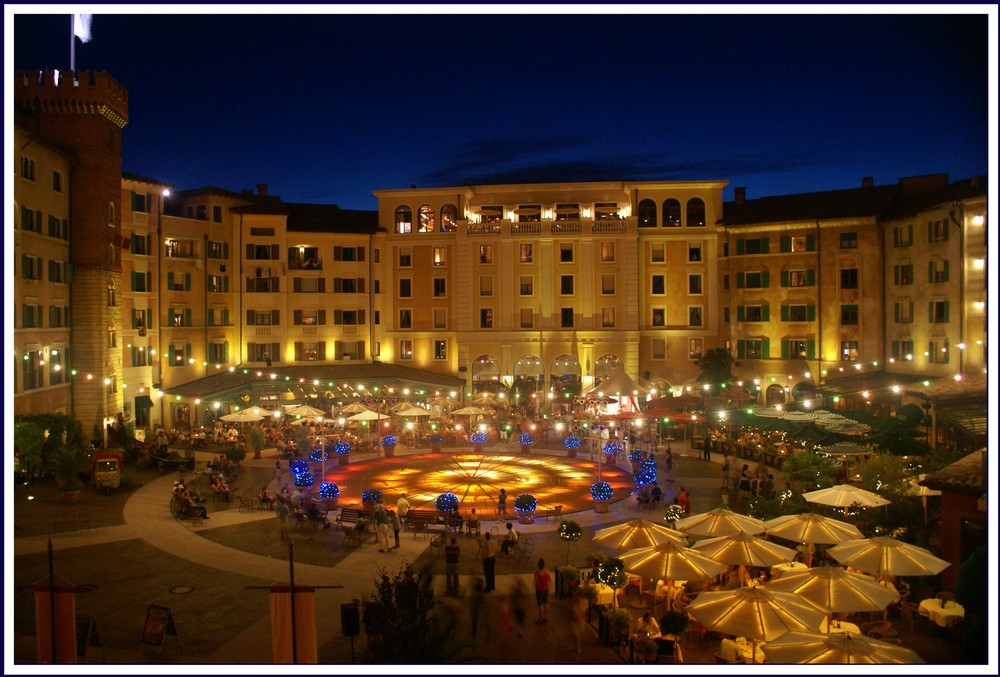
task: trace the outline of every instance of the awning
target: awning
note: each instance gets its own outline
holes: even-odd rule
[[[135,397],[135,405],[136,409],[149,409],[153,407],[153,403],[151,399],[148,395],[140,395]]]

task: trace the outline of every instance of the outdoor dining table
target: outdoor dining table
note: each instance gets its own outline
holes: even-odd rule
[[[943,600],[936,598],[929,598],[921,601],[918,607],[919,613],[930,618],[935,624],[941,627],[949,627],[961,619],[963,619],[965,615],[964,607],[956,602]]]
[[[839,633],[863,634],[858,625],[850,622],[838,620],[829,621],[825,618],[818,631],[830,634]]]
[[[593,603],[596,605],[611,605],[614,601],[615,589],[603,583],[599,583],[596,585],[597,589],[597,596]]]
[[[801,562],[788,562],[786,563],[780,563],[772,566],[770,570],[772,577],[776,578],[789,571],[808,569],[808,566]]]
[[[736,637],[735,642],[746,664],[752,663],[763,664],[766,658],[764,652],[760,649],[767,644],[763,641],[758,641],[756,647],[756,652],[754,649],[752,640],[741,637]]]

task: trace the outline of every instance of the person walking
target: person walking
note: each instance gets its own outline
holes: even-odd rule
[[[283,497],[280,496],[277,498],[275,510],[279,525],[279,533],[283,542],[287,540],[288,536],[288,521],[290,513],[290,507],[287,500]]]
[[[506,506],[507,496],[505,489],[501,488],[499,493],[497,506],[498,510],[498,521],[505,520],[507,517],[507,510]]]
[[[461,550],[457,543],[456,536],[451,536],[448,543],[444,548],[445,562],[446,590],[446,594],[453,596],[457,596],[459,591],[459,582],[458,575]]]
[[[487,593],[495,591],[495,576],[496,558],[498,550],[497,543],[491,539],[491,533],[487,532],[484,537],[480,542],[480,548],[479,553],[482,561],[482,565],[485,578],[485,586],[483,591]]]
[[[409,502],[407,499],[407,494],[404,492],[397,501],[396,506],[396,511],[400,519],[401,523],[405,524],[407,514],[410,508]]]
[[[375,525],[376,535],[378,540],[379,548],[378,552],[387,552],[390,550],[389,541],[389,535],[388,514],[381,500],[376,506],[373,515]]]
[[[397,549],[400,547],[399,534],[401,527],[401,521],[395,510],[388,510],[388,520],[389,526],[393,533],[394,541],[393,549]]]
[[[579,586],[575,587],[572,595],[570,612],[571,626],[576,652],[576,660],[579,661],[581,657],[583,636],[586,626],[586,620],[589,604],[588,600],[584,597]]]
[[[276,481],[280,482],[282,474],[282,471],[280,459],[275,462],[276,477]]]
[[[551,572],[546,568],[544,559],[539,559],[537,568],[534,575],[534,582],[536,601],[538,608],[538,618],[535,623],[539,624],[548,623],[548,598],[551,581]]]

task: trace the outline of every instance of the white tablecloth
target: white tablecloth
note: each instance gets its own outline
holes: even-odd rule
[[[777,578],[789,571],[804,570],[808,568],[806,564],[799,562],[789,562],[772,566],[770,570],[772,578]]]
[[[753,641],[739,636],[735,640],[744,659],[745,663],[750,664],[752,663],[763,664],[766,658],[761,648],[766,644],[762,641],[756,642],[756,651],[754,652]]]
[[[833,620],[828,627],[826,618],[824,619],[819,628],[819,632],[830,633],[848,633],[860,635],[861,631],[858,625],[845,621]]]
[[[594,604],[599,605],[611,605],[614,600],[614,589],[602,583],[598,583],[596,586],[598,590],[597,598],[594,600]]]
[[[921,601],[919,605],[919,612],[923,615],[928,616],[933,622],[941,627],[949,627],[960,619],[965,617],[964,607],[956,602],[948,601],[943,607],[942,600],[935,598],[930,598]]]

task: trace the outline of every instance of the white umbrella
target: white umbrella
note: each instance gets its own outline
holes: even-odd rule
[[[692,548],[704,555],[723,564],[745,566],[768,567],[792,561],[796,555],[796,551],[749,534],[742,532],[734,534],[697,541]]]
[[[850,613],[870,611],[882,611],[890,604],[898,600],[899,594],[881,584],[869,575],[854,573],[838,567],[825,565],[819,567],[788,573],[766,585],[767,589],[795,594],[830,614],[843,612]]]
[[[772,519],[765,522],[768,536],[776,536],[808,545],[807,558],[807,565],[811,565],[814,544],[834,544],[849,540],[863,538],[863,534],[854,525],[813,513],[802,513],[793,515],[787,515]]]
[[[603,545],[618,549],[651,547],[660,543],[669,542],[684,548],[688,547],[687,535],[663,525],[651,521],[640,519],[636,519],[628,522],[609,527],[596,531],[593,540]]]
[[[253,411],[249,410],[240,411],[219,417],[226,422],[249,422],[258,421],[266,417],[258,412],[258,409],[254,409]]]
[[[765,531],[764,521],[747,516],[723,508],[719,508],[714,510],[677,520],[675,527],[679,530],[694,535],[717,537],[744,532],[750,534],[756,534]]]
[[[363,405],[357,402],[344,406],[339,412],[341,414],[353,414],[360,413],[365,411],[369,411],[369,409]]]
[[[667,581],[707,580],[714,577],[725,570],[725,566],[702,555],[693,549],[679,546],[669,541],[646,548],[637,548],[628,551],[619,556],[626,569],[634,574]]]
[[[344,419],[347,421],[365,421],[389,419],[390,416],[378,413],[370,410],[366,410],[353,415]]]
[[[886,505],[892,502],[874,493],[849,484],[841,484],[832,487],[804,493],[803,498],[808,502],[844,508],[846,514],[849,507],[856,504],[866,508]]]
[[[468,415],[472,416],[479,415],[486,415],[488,412],[478,407],[472,406],[468,406],[452,411],[451,414],[454,415]]]
[[[431,416],[431,412],[422,408],[414,406],[409,406],[411,407],[395,412],[397,416],[417,416],[415,417]]]
[[[328,415],[326,411],[307,405],[300,405],[289,410],[285,413],[292,416],[311,417],[323,416]]]
[[[927,498],[930,496],[940,496],[942,492],[939,490],[935,490],[918,483],[927,478],[927,473],[921,473],[917,478],[909,480],[909,484],[907,494],[913,496],[918,496],[921,498],[925,521],[925,526],[928,522],[928,515]]]
[[[845,565],[879,576],[926,576],[937,575],[951,563],[935,556],[929,550],[885,536],[871,538],[847,541],[829,549],[827,553]]]
[[[848,633],[819,634],[794,631],[787,633],[763,646],[762,650],[771,663],[788,664],[911,664],[925,663],[914,651],[905,647],[860,635]]]

